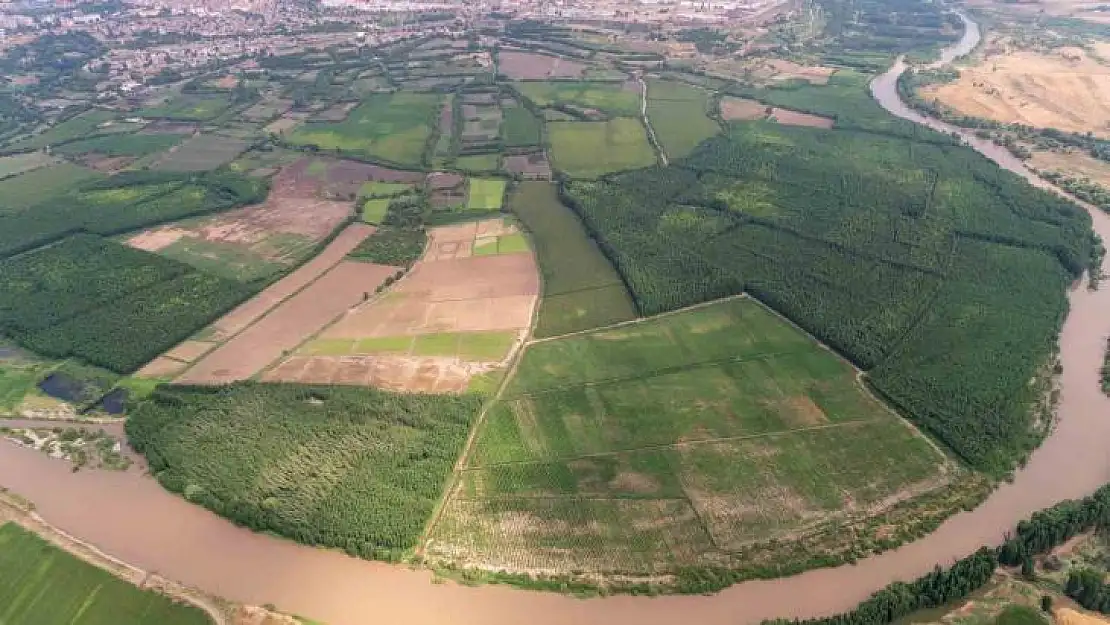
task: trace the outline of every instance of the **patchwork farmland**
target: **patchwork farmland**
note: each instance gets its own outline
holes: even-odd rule
[[[740,298],[597,332],[531,343],[500,400],[488,411],[456,480],[443,513],[426,543],[426,555],[482,568],[540,575],[570,575],[579,570],[624,575],[665,574],[676,567],[709,565],[754,544],[806,533],[859,516],[868,516],[946,485],[956,467],[921,435],[863,390],[853,368],[752,300]]]
[[[444,393],[466,391],[472,380],[503,369],[527,334],[539,289],[536,265],[526,241],[515,227],[499,218],[434,228],[429,233],[430,242],[423,258],[387,293],[353,310],[264,375],[263,380],[369,385],[396,390]]]

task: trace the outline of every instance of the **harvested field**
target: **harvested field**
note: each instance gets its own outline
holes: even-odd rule
[[[506,172],[513,174],[520,174],[528,178],[535,179],[549,179],[551,176],[551,169],[543,152],[524,155],[514,155],[506,156],[503,161],[503,167]]]
[[[955,466],[920,434],[861,388],[851,367],[751,299],[738,298],[632,324],[529,345],[501,399],[487,413],[440,518],[426,542],[425,556],[436,562],[515,572],[562,574],[665,575],[682,566],[729,566],[730,554],[772,540],[788,541],[800,534],[866,517],[946,484]]]
[[[831,129],[834,123],[834,119],[776,107],[772,109],[772,114],[769,119],[782,124],[789,125]]]
[[[1047,172],[1055,172],[1071,178],[1084,178],[1110,189],[1110,163],[1093,157],[1087,152],[1072,148],[1058,151],[1034,150],[1031,157],[1027,162],[1038,171]]]
[[[164,156],[155,164],[154,169],[183,172],[206,171],[217,168],[233,160],[247,148],[248,143],[244,140],[209,134],[198,134],[166,152]]]
[[[204,384],[219,384],[248,379],[292,349],[347,310],[362,301],[398,269],[394,267],[344,260],[300,292],[275,307],[266,315],[199,361],[176,381],[183,383]]]
[[[987,46],[993,52],[981,58],[974,66],[960,69],[960,77],[954,82],[921,89],[922,97],[932,98],[962,114],[1007,123],[1019,123],[1039,128],[1051,128],[1080,133],[1089,131],[1100,137],[1110,137],[1110,68],[1076,47],[1046,52],[1010,49],[1005,42],[996,40]]]
[[[726,97],[721,100],[720,106],[722,118],[727,121],[750,120],[766,119],[770,107],[758,101],[743,98],[733,97]]]
[[[298,118],[286,117],[282,117],[268,124],[263,128],[263,132],[267,134],[283,135],[292,130],[304,120]]]
[[[829,79],[836,70],[836,68],[820,66],[804,66],[785,59],[770,59],[766,63],[774,73],[773,79],[779,81],[798,79],[807,81],[812,84],[821,85],[827,84]]]
[[[163,356],[160,356],[143,367],[135,373],[135,377],[146,378],[170,378],[180,373],[189,364]]]
[[[294,103],[292,99],[279,99],[265,100],[254,105],[243,111],[242,117],[249,121],[267,121],[278,115],[284,114],[291,108]]]
[[[351,311],[263,377],[268,380],[374,385],[395,390],[439,392],[462,392],[474,375],[502,367],[526,335],[540,287],[534,261],[526,246],[501,254],[474,256],[477,246],[522,238],[513,225],[494,219],[430,229],[428,252],[391,291]]]
[[[199,127],[197,123],[189,122],[177,122],[173,121],[159,120],[146,125],[140,132],[140,134],[166,134],[189,135],[195,133]]]
[[[527,52],[509,51],[501,51],[498,56],[498,71],[510,79],[517,80],[556,78],[577,78],[582,77],[587,66],[579,62],[563,58]]]

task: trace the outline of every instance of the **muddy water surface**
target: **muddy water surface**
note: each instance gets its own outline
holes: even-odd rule
[[[1081,288],[1071,293],[1071,311],[1060,340],[1064,369],[1058,427],[1011,483],[997,490],[979,509],[952,518],[929,537],[852,566],[815,571],[784,579],[744,583],[712,596],[624,597],[584,600],[499,587],[472,588],[432,583],[430,573],[348,558],[243,530],[162,490],[156,482],[137,473],[71,472],[67,463],[53,461],[39,452],[0,444],[0,484],[33,500],[45,519],[131,563],[233,600],[258,604],[267,603],[335,625],[402,623],[409,625],[557,625],[672,625],[678,623],[736,625],[773,617],[818,616],[847,609],[894,579],[910,579],[967,554],[984,543],[997,543],[1015,523],[1032,512],[1063,499],[1085,495],[1110,479],[1110,401],[1100,393],[1098,374],[1105,337],[1110,331],[1110,286],[1094,293]],[[874,82],[874,96],[895,115],[923,121],[898,100],[895,85],[901,64]],[[968,143],[1008,169],[1030,176],[1008,152],[969,136]],[[1110,219],[1098,211],[1093,213],[1095,227],[1104,240],[1110,240]],[[979,30],[969,28],[961,46],[972,49]]]

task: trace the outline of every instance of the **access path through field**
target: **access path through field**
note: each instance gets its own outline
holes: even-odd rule
[[[821,616],[850,609],[869,594],[894,580],[909,580],[974,551],[984,543],[998,544],[1017,521],[1060,500],[1083,496],[1110,480],[1110,459],[1104,444],[1110,437],[1110,401],[1098,388],[1105,336],[1110,333],[1110,288],[1092,292],[1081,287],[1070,294],[1070,312],[1059,341],[1063,369],[1057,427],[1010,484],[1002,485],[979,509],[953,517],[927,538],[849,566],[812,571],[788,578],[742,583],[713,596],[611,597],[590,600],[490,586],[477,588],[451,584],[433,585],[430,573],[359,560],[248,532],[165,491],[153,480],[128,473],[77,472],[34,451],[8,445],[0,446],[0,484],[34,500],[44,518],[119,557],[220,595],[257,604],[273,602],[281,608],[336,625],[362,625],[368,621],[403,622],[409,625],[518,625],[524,615],[534,625],[669,625],[685,622],[713,625],[753,624],[768,618]],[[875,84],[884,103],[893,114],[920,121],[896,96],[897,67]],[[1005,167],[1042,183],[1015,163],[978,144],[969,133],[964,139]],[[1110,215],[1092,212],[1096,233],[1110,241]]]

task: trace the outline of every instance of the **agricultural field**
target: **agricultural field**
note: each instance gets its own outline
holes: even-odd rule
[[[113,623],[127,623],[157,625],[211,625],[211,619],[196,607],[182,605],[154,591],[140,589],[63,551],[14,523],[0,524],[0,605],[5,606],[1,614],[5,622],[44,625],[99,625]]]
[[[299,166],[292,164],[281,169],[272,179],[270,192],[263,202],[209,216],[180,221],[139,232],[126,238],[128,245],[170,257],[212,273],[244,282],[266,279],[297,264],[313,253],[317,245],[331,234],[351,216],[352,209],[349,203],[318,198],[318,192],[321,185],[298,175]]]
[[[5,179],[37,169],[55,164],[57,161],[52,157],[41,152],[32,152],[8,156],[0,157],[0,179]]]
[[[343,153],[394,163],[404,166],[416,166],[422,163],[426,145],[439,112],[442,96],[431,93],[398,92],[389,94],[373,94],[368,97],[341,122],[307,122],[297,127],[285,138],[288,142],[297,145],[313,145],[324,151]]]
[[[523,147],[539,145],[541,143],[542,123],[531,110],[522,106],[504,109],[500,133],[507,147]]]
[[[248,145],[248,141],[211,134],[199,134],[191,137],[167,153],[155,164],[154,169],[166,171],[183,172],[209,171],[222,166],[233,160],[243,152]]]
[[[468,178],[467,191],[466,210],[486,211],[491,210],[500,210],[503,202],[507,181],[500,179]]]
[[[924,438],[857,384],[853,368],[751,299],[732,299],[681,313],[528,346],[511,383],[481,425],[441,517],[431,533],[425,555],[483,569],[565,576],[577,572],[651,576],[728,560],[727,552],[881,512],[885,508],[946,485],[955,466]]]
[[[494,172],[499,168],[500,162],[500,158],[498,154],[493,153],[489,154],[477,154],[460,156],[456,159],[454,164],[457,169],[467,172]]]
[[[501,50],[498,55],[498,72],[511,80],[539,80],[555,78],[582,78],[588,66],[580,62],[560,57],[519,51]]]
[[[212,120],[226,112],[233,105],[229,96],[214,94],[197,95],[187,94],[179,94],[159,104],[141,109],[138,113],[143,117],[176,121],[195,121],[200,122]]]
[[[130,414],[126,429],[133,446],[151,460],[150,469],[165,487],[254,530],[270,532],[313,545],[342,549],[354,556],[395,561],[412,549],[434,508],[482,401],[474,395],[446,396],[395,394],[375,389],[284,384],[244,384],[216,388],[162,387]]]
[[[111,134],[119,132],[128,132],[140,129],[143,125],[117,121],[114,113],[98,109],[93,109],[56,124],[42,133],[8,146],[7,149],[13,151],[36,150],[49,146],[54,147],[72,141],[102,134]]]
[[[594,111],[613,116],[639,116],[641,107],[641,95],[638,83],[569,82],[561,81],[551,82],[524,82],[514,83],[514,87],[521,95],[540,107],[565,106],[577,107],[584,112]]]
[[[552,122],[548,124],[548,132],[551,145],[551,158],[553,167],[572,177],[585,178],[595,178],[603,175],[626,170],[648,167],[655,164],[656,157],[643,126],[637,118],[618,118],[603,122]]]
[[[57,154],[74,155],[97,154],[112,157],[141,157],[165,151],[178,144],[182,141],[182,137],[171,134],[156,134],[128,133],[110,135],[74,141],[59,146],[52,151]]]
[[[619,275],[571,210],[560,202],[553,184],[545,182],[523,182],[515,189],[508,202],[510,210],[520,219],[534,243],[542,277],[543,292],[533,336],[548,337],[595,328],[636,318],[636,309]]]
[[[539,288],[536,266],[527,243],[514,225],[499,218],[429,229],[430,242],[423,258],[388,291],[356,308],[263,376],[264,380],[316,383],[371,385],[393,390],[444,393],[466,392],[473,379],[502,368],[526,336]]]
[[[102,176],[96,171],[66,162],[59,162],[45,167],[37,167],[18,175],[0,180],[0,220],[6,214],[19,212],[58,196],[64,195],[69,189],[91,181],[99,180]]]
[[[710,92],[681,83],[651,79],[647,81],[647,117],[664,152],[670,158],[679,158],[687,156],[701,142],[719,133],[721,129],[715,121],[708,116],[710,104]]]

